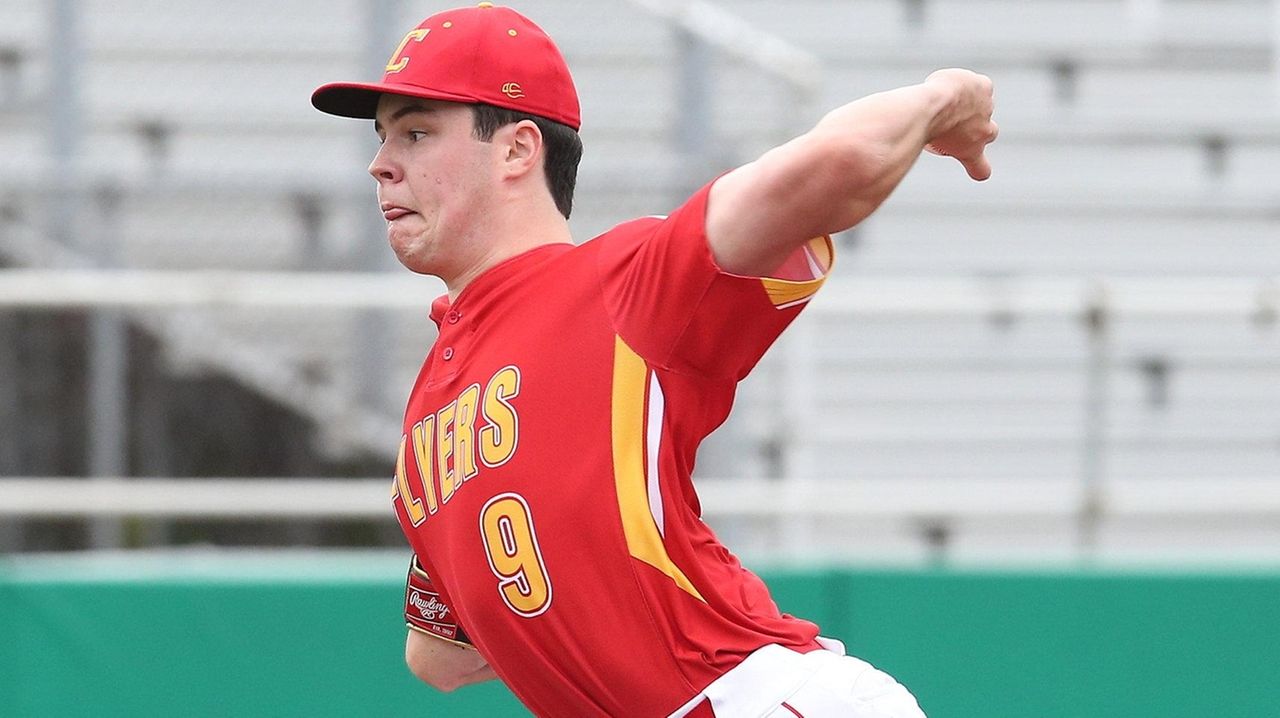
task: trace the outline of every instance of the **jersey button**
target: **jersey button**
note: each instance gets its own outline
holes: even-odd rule
[[[458,312],[454,311],[450,311],[446,316],[446,321],[450,324],[456,324],[460,320],[462,315]]]
[[[442,353],[442,357],[446,362],[452,359],[454,355],[454,351],[452,347],[446,347]]]

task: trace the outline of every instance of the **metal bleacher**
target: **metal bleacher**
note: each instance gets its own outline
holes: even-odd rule
[[[524,0],[511,3],[544,26],[563,47],[582,94],[585,153],[572,227],[581,241],[631,216],[666,212],[696,185],[805,129],[828,108],[868,93],[916,81],[942,66],[968,66],[990,74],[996,82],[1001,139],[991,150],[996,175],[977,186],[952,161],[926,155],[892,199],[869,222],[841,236],[837,274],[787,339],[743,386],[738,413],[712,441],[698,470],[705,476],[907,479],[928,477],[1072,482],[1091,470],[1112,478],[1280,478],[1280,329],[1265,288],[1280,278],[1280,197],[1275,190],[1280,148],[1280,81],[1276,2],[1259,0],[736,0],[719,5],[758,30],[817,56],[822,70],[816,92],[794,87],[756,65],[711,50],[699,80],[709,93],[710,143],[694,158],[676,138],[691,119],[679,101],[687,43],[674,25],[650,11],[658,0]],[[307,102],[312,88],[328,80],[376,78],[380,56],[435,6],[404,2],[127,0],[75,2],[83,61],[77,63],[83,133],[78,163],[87,197],[98,197],[80,246],[55,247],[42,231],[44,199],[60,185],[46,130],[54,0],[0,3],[0,245],[14,265],[93,263],[95,233],[110,226],[116,266],[159,269],[396,270],[383,246],[365,165],[374,149],[369,125],[320,115]],[[283,375],[289,388],[275,396],[299,412],[359,414],[330,450],[390,450],[401,398],[434,331],[421,312],[389,312],[379,341],[390,356],[372,393],[358,389],[368,313],[353,311],[309,315],[283,310],[246,315],[212,311],[195,315],[220,341],[201,349],[162,328],[180,323],[141,312],[193,366],[221,366],[264,390]],[[1258,282],[1258,311],[1233,317],[1107,316],[1101,330],[1085,315],[991,312],[857,315],[827,307],[860,282],[889,278],[975,281],[999,296],[1005,285],[1046,280],[1103,281],[1112,277]],[[797,351],[808,361],[806,401],[779,396],[793,386]],[[849,537],[834,528],[824,534],[835,546]],[[892,529],[884,528],[879,545],[894,545]]]

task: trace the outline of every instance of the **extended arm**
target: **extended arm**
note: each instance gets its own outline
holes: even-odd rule
[[[405,660],[410,670],[417,678],[439,690],[448,692],[469,684],[495,679],[498,677],[479,652],[471,648],[411,629],[408,633],[405,652]]]
[[[985,180],[991,172],[984,148],[996,138],[997,128],[991,118],[993,110],[992,82],[986,77],[966,70],[950,69],[933,73],[923,83],[867,96],[828,113],[812,130],[722,177],[711,189],[707,218],[707,239],[718,265],[727,272],[746,275],[765,275],[780,265],[798,246],[815,237],[848,229],[866,218],[889,196],[924,150],[959,159],[972,179]]]

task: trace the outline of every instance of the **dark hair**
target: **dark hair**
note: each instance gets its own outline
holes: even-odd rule
[[[519,112],[486,104],[472,104],[473,135],[481,141],[489,142],[498,128],[524,120],[535,122],[543,137],[545,152],[544,171],[548,186],[558,209],[566,219],[570,216],[578,168],[583,149],[581,140],[577,132],[568,126],[542,117]]]

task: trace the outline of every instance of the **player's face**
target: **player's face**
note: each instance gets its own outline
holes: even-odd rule
[[[472,133],[472,113],[467,105],[384,94],[378,106],[375,127],[382,144],[368,170],[378,183],[378,198],[387,224],[388,240],[399,261],[413,271],[441,276],[446,281],[469,268],[483,248],[486,198],[492,197],[492,144],[476,140]]]

